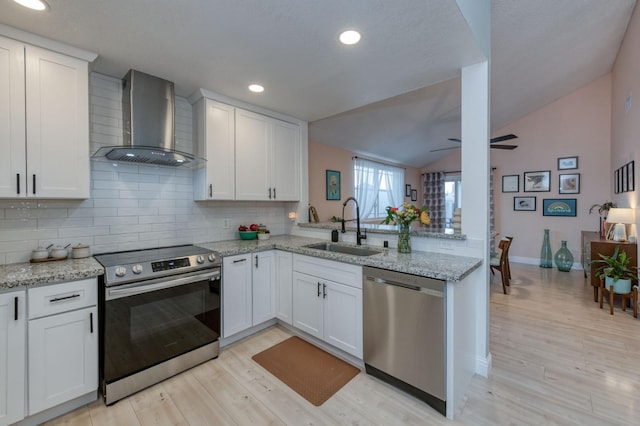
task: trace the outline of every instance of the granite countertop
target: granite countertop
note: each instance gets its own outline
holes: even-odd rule
[[[60,261],[56,261],[35,263],[19,263],[4,265],[0,265],[0,291],[16,287],[37,285],[38,284],[69,281],[86,278],[95,277],[104,274],[104,269],[100,263],[96,261],[93,257],[82,259],[69,259]]]
[[[443,233],[431,232],[427,230],[420,225],[414,224],[411,229],[411,235],[414,236],[443,239],[466,240],[466,235],[462,234]],[[398,234],[398,225],[390,225],[370,223],[361,223],[361,228],[367,232],[383,234]],[[298,223],[297,226],[305,228],[326,229],[341,229],[341,222],[318,222],[316,223]],[[356,231],[356,223],[350,220],[345,223],[345,228],[350,231]]]
[[[273,236],[268,240],[236,240],[206,243],[201,243],[196,245],[217,251],[223,256],[228,256],[266,250],[275,249],[358,265],[375,267],[454,282],[458,282],[475,269],[481,265],[483,259],[432,252],[424,252],[414,251],[409,254],[399,254],[396,249],[385,249],[381,247],[364,246],[372,249],[379,250],[380,254],[368,256],[357,256],[303,247],[310,244],[328,241],[322,239],[282,235],[284,236]],[[338,243],[343,246],[350,244]]]

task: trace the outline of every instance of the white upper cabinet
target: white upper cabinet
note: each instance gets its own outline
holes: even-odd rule
[[[0,179],[0,197],[67,198],[88,198],[90,185],[88,94],[88,65],[86,61],[0,37],[0,128],[2,151],[8,153],[3,160]]]
[[[231,106],[202,97],[194,106],[194,126],[196,145],[196,155],[208,160],[198,168],[194,170],[194,199],[198,201],[207,200],[235,200],[235,108]]]
[[[298,201],[300,197],[300,174],[301,130],[300,125],[290,123],[212,100],[205,96],[196,100],[194,106],[194,132],[196,140],[196,155],[206,159],[207,163],[194,171],[194,199],[198,201],[205,200],[248,200],[271,201]]]
[[[300,126],[244,110],[236,109],[236,200],[260,200],[295,201],[299,199],[300,161]]]

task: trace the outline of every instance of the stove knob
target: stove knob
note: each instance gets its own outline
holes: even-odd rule
[[[198,255],[196,258],[197,263],[200,264],[204,263],[204,257],[202,255]]]
[[[132,272],[135,274],[141,274],[139,273],[143,272],[143,268],[141,264],[137,264],[132,267]]]
[[[208,259],[210,262],[214,262],[216,259],[215,253],[214,255],[213,253],[208,255]]]
[[[126,275],[126,268],[124,267],[118,266],[120,267],[116,267],[115,272],[116,277],[122,277]]]

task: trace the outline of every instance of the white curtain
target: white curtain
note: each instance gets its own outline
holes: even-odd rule
[[[394,206],[398,207],[403,201],[404,181],[404,169],[397,167],[384,164],[355,157],[354,160],[354,171],[355,197],[358,201],[360,208],[361,218],[365,219],[379,216],[386,206]]]

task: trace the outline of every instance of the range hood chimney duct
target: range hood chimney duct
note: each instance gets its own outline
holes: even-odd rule
[[[136,70],[129,70],[123,79],[122,105],[123,121],[123,145],[102,148],[95,153],[93,158],[104,157],[110,160],[116,161],[178,167],[183,166],[191,167],[205,160],[201,159],[175,149],[175,100],[174,83]]]

